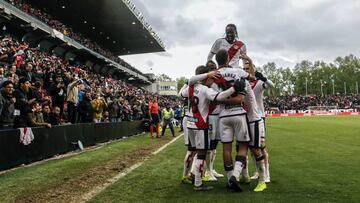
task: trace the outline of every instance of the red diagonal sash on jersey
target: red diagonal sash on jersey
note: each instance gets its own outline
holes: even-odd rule
[[[195,123],[198,129],[205,129],[209,128],[209,126],[207,122],[205,122],[199,111],[198,106],[198,101],[196,101],[194,94],[194,85],[190,85],[189,88],[189,98],[191,102],[191,108],[193,115],[194,118],[198,120]]]
[[[221,77],[216,79],[215,78],[214,83],[218,85],[221,90],[224,91],[232,87],[231,83],[229,81],[225,80],[225,78],[223,77]],[[231,95],[233,97],[237,96],[237,93],[236,92]]]
[[[258,82],[258,80],[254,80],[256,81],[251,82],[251,89],[254,89]]]
[[[236,54],[239,49],[241,49],[244,45],[244,43],[240,41],[235,41],[231,47],[229,48],[228,53],[228,57],[229,57],[228,61],[231,61]]]

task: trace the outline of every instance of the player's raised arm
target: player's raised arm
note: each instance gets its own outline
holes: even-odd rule
[[[220,48],[220,43],[221,43],[219,39],[217,40],[216,40],[211,49],[208,55],[207,60],[208,61],[212,60],[213,57],[217,52]]]
[[[180,96],[183,97],[189,97],[189,92],[188,94],[189,90],[189,86],[188,86],[185,84],[183,87],[186,85],[186,86],[186,87],[181,89],[179,93]]]
[[[263,81],[264,82],[263,87],[265,89],[268,87],[274,87],[274,83],[270,80],[265,77],[262,73],[256,71],[255,73],[255,77],[259,80]]]
[[[183,90],[187,89],[188,85],[187,86],[186,82],[180,90],[178,94],[178,96],[184,97],[188,97],[186,96],[185,96],[182,94]]]
[[[218,71],[212,71],[210,72],[197,75],[191,77],[189,81],[189,85],[192,85],[198,82],[199,81],[205,80],[205,79],[209,78],[213,79],[217,79],[222,76],[220,74]]]

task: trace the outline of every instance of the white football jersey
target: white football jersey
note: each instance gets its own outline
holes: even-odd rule
[[[246,94],[244,102],[244,107],[247,113],[248,118],[249,122],[253,122],[256,121],[261,120],[261,117],[254,92],[251,87],[250,83],[247,80],[246,82],[246,86],[245,90]]]
[[[211,49],[211,53],[216,54],[219,50],[223,49],[227,51],[228,52],[229,60],[229,65],[234,68],[240,68],[239,62],[240,58],[240,54],[246,54],[246,46],[243,42],[236,40],[231,44],[225,38],[221,38],[216,40]]]
[[[184,89],[180,94],[184,97],[188,97],[189,109],[188,117],[187,119],[188,123],[187,124],[187,128],[192,129],[208,129],[209,127],[208,118],[209,110],[209,106],[210,102],[215,100],[219,93],[213,89],[201,84],[194,84]]]
[[[260,80],[250,81],[251,87],[253,89],[257,105],[258,105],[259,111],[261,117],[265,117],[265,113],[263,99],[264,101],[263,94],[266,88],[266,84],[262,81]]]
[[[209,114],[212,115],[219,115],[219,114],[221,110],[221,105],[220,105],[216,102],[211,102],[209,108]],[[221,90],[217,84],[216,83],[212,83],[211,86],[211,88],[215,90],[217,92],[221,92]]]
[[[216,80],[215,81],[215,82],[219,87],[222,91],[227,89],[233,86],[234,82],[238,79],[244,78],[248,78],[250,74],[241,69],[225,67],[220,69],[219,68],[219,72],[222,77]],[[220,113],[220,117],[226,115],[226,116],[246,113],[242,106],[240,104],[238,105],[229,105],[221,104],[220,107],[221,111]]]

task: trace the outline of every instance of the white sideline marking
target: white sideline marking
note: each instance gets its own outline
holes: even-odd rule
[[[91,191],[85,194],[82,198],[81,202],[86,202],[90,200],[95,196],[100,193],[108,187],[116,182],[120,179],[139,167],[146,161],[152,157],[148,157],[141,162],[135,164],[121,172],[117,175],[109,179],[102,185],[96,187]],[[152,152],[152,155],[156,155],[178,139],[184,135],[182,134],[181,134],[154,152]]]
[[[162,151],[164,149],[171,144],[181,137],[183,134],[182,134],[178,136],[172,140],[168,143],[163,146],[154,152],[151,153],[154,155],[155,155]]]

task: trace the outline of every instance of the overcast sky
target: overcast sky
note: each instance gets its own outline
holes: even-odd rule
[[[338,56],[344,56],[351,53],[360,56],[360,0],[347,0],[343,1],[335,0],[221,0],[133,0],[136,7],[146,18],[166,45],[166,52],[160,53],[121,56],[127,61],[143,72],[164,73],[170,76],[174,79],[181,76],[191,76],[196,66],[204,64],[210,49],[215,40],[224,36],[225,27],[229,22],[237,25],[239,38],[247,45],[248,55],[253,58],[256,65],[262,65],[268,62],[275,62],[284,67],[292,67],[302,59],[332,61]]]

